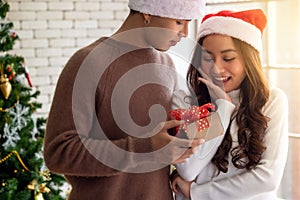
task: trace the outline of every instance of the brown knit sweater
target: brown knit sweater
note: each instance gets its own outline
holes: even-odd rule
[[[152,105],[161,104],[166,110],[170,110],[172,93],[176,88],[176,75],[174,71],[174,66],[170,58],[165,54],[150,48],[144,49],[135,49],[135,47],[106,38],[101,38],[92,44],[80,50],[73,55],[63,70],[58,82],[47,123],[45,140],[44,155],[47,167],[54,173],[64,174],[72,186],[72,189],[69,200],[93,200],[97,199],[110,200],[173,200],[169,182],[169,166],[158,167],[151,167],[161,162],[156,156],[145,154],[152,151],[151,142],[147,134],[153,127],[151,123],[165,120],[165,114],[149,111]],[[138,154],[142,157],[136,157],[130,153]]]

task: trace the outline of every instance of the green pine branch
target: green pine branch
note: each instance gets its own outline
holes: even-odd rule
[[[0,89],[0,199],[11,200],[33,200],[38,193],[38,189],[30,189],[34,181],[36,187],[43,186],[50,189],[50,192],[43,191],[42,195],[45,200],[62,200],[61,192],[61,187],[65,181],[62,176],[54,174],[50,174],[50,179],[41,171],[44,164],[42,153],[46,119],[42,117],[35,119],[34,115],[43,105],[36,100],[40,94],[39,90],[35,91],[27,85],[25,76],[24,59],[22,56],[8,54],[8,52],[13,49],[15,42],[19,38],[13,30],[13,23],[5,21],[5,17],[9,11],[9,6],[6,1],[0,0],[0,53],[0,76],[7,78],[12,89],[8,97],[4,98],[4,93]],[[9,139],[15,140],[13,145],[3,146],[8,142],[8,135],[16,132],[18,133]],[[21,114],[17,112],[17,106],[21,110]],[[2,89],[6,89],[5,86],[2,85]]]

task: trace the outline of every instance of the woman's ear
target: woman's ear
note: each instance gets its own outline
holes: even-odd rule
[[[143,13],[144,23],[146,25],[148,25],[151,21],[152,16],[149,14],[147,14]]]

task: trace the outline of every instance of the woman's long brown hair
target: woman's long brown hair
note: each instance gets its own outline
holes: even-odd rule
[[[266,148],[264,144],[265,131],[267,127],[268,117],[263,115],[262,110],[269,97],[269,89],[266,78],[263,74],[261,60],[258,51],[246,43],[232,37],[235,46],[241,53],[245,62],[246,77],[241,84],[240,91],[240,105],[236,111],[231,117],[236,119],[236,123],[238,127],[237,134],[239,146],[232,148],[232,140],[230,132],[231,122],[226,132],[224,138],[216,153],[212,159],[212,163],[217,167],[219,171],[226,173],[228,169],[229,160],[228,159],[230,153],[232,157],[232,162],[235,167],[239,169],[247,168],[245,169],[250,170],[261,164],[261,157]],[[194,52],[192,62],[187,73],[187,80],[191,90],[195,92],[197,99],[194,104],[202,105],[208,102],[212,102],[206,85],[198,81],[198,77],[202,77],[197,68],[201,67],[201,48],[204,38],[201,38]]]

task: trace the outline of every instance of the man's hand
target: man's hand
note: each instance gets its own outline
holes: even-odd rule
[[[202,139],[197,139],[193,140],[183,139],[172,136],[168,133],[168,129],[175,128],[173,127],[179,126],[183,123],[182,122],[177,120],[171,120],[169,121],[163,122],[158,125],[153,131],[155,132],[151,139],[152,144],[154,152],[155,151],[162,150],[162,152],[158,152],[159,156],[159,160],[160,158],[162,162],[170,162],[170,164],[177,164],[183,162],[193,154],[194,154],[198,146],[204,142],[204,140]]]

